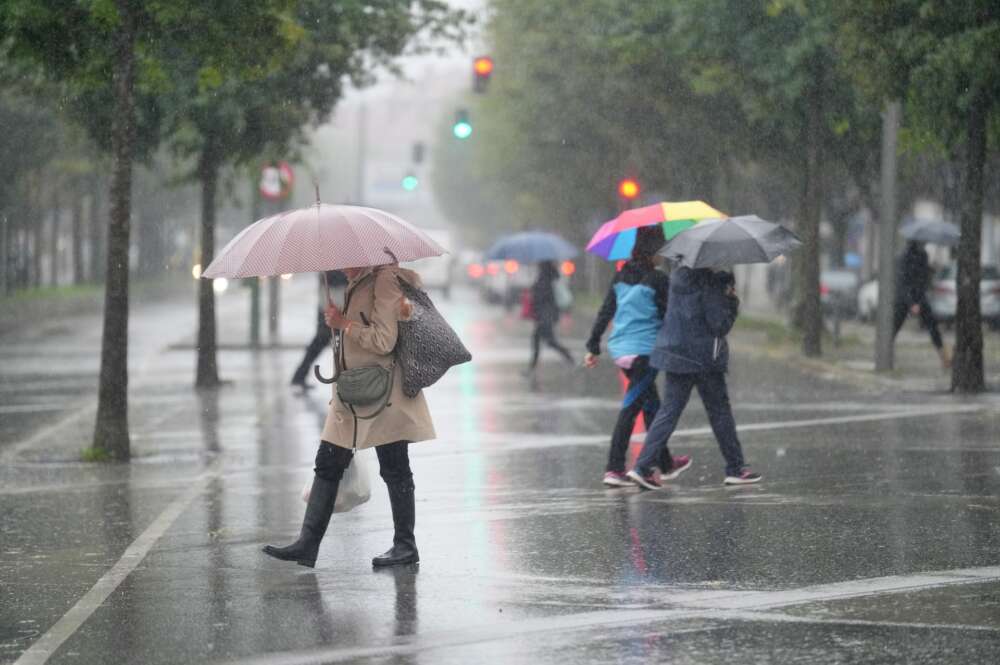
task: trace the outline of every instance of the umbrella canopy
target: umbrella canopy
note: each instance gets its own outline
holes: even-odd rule
[[[951,246],[957,245],[961,235],[959,227],[949,222],[928,220],[916,220],[901,226],[900,233],[909,240],[920,242]]]
[[[484,255],[484,260],[490,261],[511,259],[523,263],[530,263],[550,260],[555,261],[573,258],[578,254],[578,249],[574,246],[557,234],[539,231],[532,231],[513,234],[500,238]]]
[[[614,219],[603,224],[587,245],[587,251],[608,260],[622,260],[630,258],[635,242],[638,228],[660,224],[664,232],[664,238],[668,240],[701,220],[722,218],[726,215],[702,201],[685,201],[683,202],[663,202],[641,208],[627,210]]]
[[[286,212],[259,220],[242,231],[223,248],[201,276],[208,278],[238,278],[334,270],[387,264],[440,255],[447,251],[424,232],[398,217],[378,209],[355,206],[318,204]]]
[[[740,264],[769,262],[778,256],[802,245],[801,241],[788,229],[755,216],[751,215],[703,222],[678,234],[664,246],[660,254],[682,265],[694,268],[720,268]]]

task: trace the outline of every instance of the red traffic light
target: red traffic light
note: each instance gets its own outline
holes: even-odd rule
[[[494,68],[494,62],[491,57],[482,56],[475,58],[473,65],[474,72],[477,76],[488,77],[492,72]]]
[[[620,195],[624,198],[630,200],[634,199],[640,194],[640,186],[638,182],[632,179],[624,179],[619,184],[618,190]]]

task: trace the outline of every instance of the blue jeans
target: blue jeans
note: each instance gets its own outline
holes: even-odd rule
[[[738,475],[745,465],[740,442],[737,435],[728,395],[724,372],[710,372],[687,374],[669,373],[665,374],[665,384],[663,402],[647,433],[646,439],[636,463],[636,471],[645,476],[665,456],[669,456],[668,441],[675,429],[681,414],[689,401],[692,388],[696,387],[706,409],[711,427],[726,463],[725,470],[726,475]]]

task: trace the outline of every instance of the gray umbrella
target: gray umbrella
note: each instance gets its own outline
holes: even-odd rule
[[[900,229],[900,233],[909,240],[920,242],[951,246],[957,245],[960,238],[960,230],[958,226],[948,222],[932,220],[915,220],[904,225]]]
[[[779,225],[762,219],[754,215],[701,222],[679,233],[664,246],[660,253],[675,262],[693,268],[711,267],[716,268],[727,267],[738,264],[767,263],[778,256],[801,246],[801,241],[789,230]]]

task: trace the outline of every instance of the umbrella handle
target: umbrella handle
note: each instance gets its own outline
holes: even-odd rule
[[[336,376],[328,379],[322,376],[319,364],[316,365],[314,365],[314,375],[317,380],[321,383],[326,384],[331,384],[335,382]]]
[[[322,376],[319,364],[314,365],[314,375],[318,382],[329,385],[333,383],[337,380],[339,373],[336,360],[337,360],[338,347],[340,342],[339,337],[339,331],[332,335],[331,340],[331,349],[333,350],[334,358],[334,375],[328,379]]]

